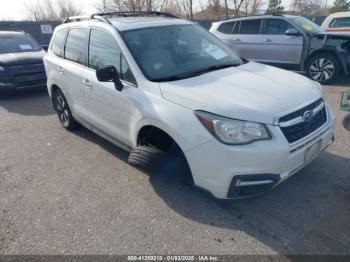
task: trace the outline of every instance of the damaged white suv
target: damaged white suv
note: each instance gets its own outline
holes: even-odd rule
[[[48,79],[48,90],[61,122],[66,129],[71,130],[80,124],[130,152],[129,163],[149,172],[172,172],[180,176],[188,166],[193,184],[209,191],[217,198],[236,198],[254,195],[273,188],[305,166],[333,141],[334,115],[322,97],[322,87],[317,83],[297,74],[240,58],[215,37],[195,24],[163,13],[153,12],[141,13],[119,12],[71,18],[56,28],[47,54],[44,60]]]

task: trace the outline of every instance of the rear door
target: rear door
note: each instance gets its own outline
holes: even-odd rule
[[[261,31],[262,19],[250,19],[246,20],[242,20],[236,24],[233,30],[232,39],[234,48],[239,54],[241,56],[245,58],[260,61],[262,60],[262,38]]]
[[[86,47],[88,35],[88,28],[73,28],[69,30],[66,41],[64,52],[64,60],[61,60],[59,65],[57,67],[58,72],[61,74],[61,78],[63,83],[61,87],[67,98],[70,105],[71,110],[76,114],[85,119],[88,115],[87,106],[84,102],[83,95],[83,89],[82,76],[83,68],[86,64]]]
[[[262,58],[263,62],[277,64],[300,64],[303,50],[303,44],[304,40],[302,34],[298,36],[288,36],[284,34],[288,29],[292,29],[299,30],[296,28],[286,20],[278,18],[269,18],[264,20],[263,39],[263,47]]]

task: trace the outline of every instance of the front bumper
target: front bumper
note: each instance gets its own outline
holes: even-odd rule
[[[8,91],[25,88],[40,87],[46,87],[47,83],[46,72],[45,74],[44,68],[42,64],[37,64],[31,65],[25,65],[8,67],[5,71],[0,72],[0,91]]]
[[[334,136],[334,127],[335,119],[333,114],[327,104],[327,122],[317,130],[306,137],[290,145],[279,127],[270,125],[269,128],[273,138],[267,141],[261,141],[246,145],[240,146],[235,146],[225,145],[214,139],[208,142],[186,152],[185,154],[190,166],[195,184],[200,187],[209,191],[217,198],[235,198],[244,197],[257,194],[275,187],[297,172],[308,164],[314,159],[329,145],[333,142]],[[319,147],[317,151],[312,157],[305,160],[306,151],[317,142]]]

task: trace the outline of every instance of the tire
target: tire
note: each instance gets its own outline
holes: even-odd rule
[[[346,130],[350,131],[350,114],[348,114],[344,117],[343,121],[343,125]]]
[[[69,130],[73,130],[77,128],[79,126],[77,122],[74,119],[66,99],[64,95],[61,90],[57,89],[53,94],[52,100],[53,102],[54,108],[57,113],[59,120],[65,129]]]
[[[146,145],[142,145],[134,148],[131,152],[128,158],[128,163],[133,166],[142,171],[150,175],[161,175],[172,176],[172,175],[180,177],[186,184],[193,184],[192,176],[188,165],[186,160],[184,156],[178,154],[176,155],[167,153],[155,147]]]
[[[311,57],[311,58],[308,62],[306,68],[307,74],[311,79],[316,81],[322,84],[327,84],[333,82],[338,79],[341,73],[341,65],[339,61],[336,57],[337,56],[327,53],[322,53]]]

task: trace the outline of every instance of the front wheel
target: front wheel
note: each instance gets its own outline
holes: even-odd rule
[[[307,64],[306,68],[308,76],[313,80],[314,80],[322,84],[325,84],[330,83],[336,80],[339,76],[341,72],[341,66],[338,60],[334,55],[326,53],[322,54],[316,55],[315,56],[311,58]]]
[[[344,117],[343,121],[343,125],[346,130],[350,131],[350,114],[348,114]]]
[[[74,119],[66,99],[63,93],[58,88],[53,94],[53,103],[59,119],[64,128],[68,130],[72,130],[76,128],[78,124]]]

